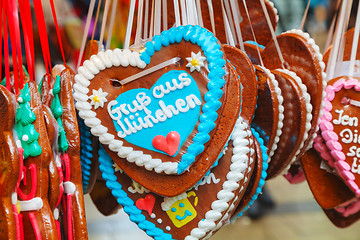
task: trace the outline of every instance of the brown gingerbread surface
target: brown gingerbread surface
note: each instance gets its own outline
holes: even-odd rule
[[[283,172],[293,159],[299,148],[304,136],[306,120],[306,105],[302,91],[297,82],[288,74],[282,71],[276,70],[271,70],[279,84],[284,102],[284,116],[282,132],[279,142],[273,156],[271,158],[267,172],[268,174],[267,179],[270,179],[278,175]]]
[[[352,192],[339,177],[334,174],[328,172],[320,167],[322,160],[318,153],[313,149],[309,149],[304,155],[301,159],[302,164],[308,183],[313,194],[316,200],[321,207],[326,209],[330,209],[340,205],[354,198],[354,194]]]
[[[311,129],[308,135],[308,139],[305,143],[304,146],[299,155],[302,156],[306,148],[311,141],[317,127],[320,113],[320,109],[322,101],[324,84],[323,86],[323,71],[321,66],[323,63],[315,50],[311,39],[308,40],[300,34],[307,35],[299,31],[298,33],[288,32],[278,35],[277,40],[279,44],[285,63],[284,62],[285,68],[294,72],[298,75],[306,86],[311,99],[311,103],[313,108],[312,113]],[[282,68],[275,45],[272,39],[266,46],[262,53],[263,61],[265,66],[270,69]]]
[[[257,86],[255,71],[253,66],[246,54],[239,49],[235,47],[228,45],[223,45],[224,50],[227,58],[235,68],[240,78],[241,83],[242,87],[242,96],[241,111],[240,113],[241,117],[248,121],[250,123],[252,121],[256,106],[257,92],[258,91]]]

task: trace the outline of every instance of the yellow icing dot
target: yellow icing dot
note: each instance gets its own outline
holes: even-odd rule
[[[192,58],[191,63],[193,66],[198,66],[199,65],[199,61],[197,59],[193,59]]]
[[[20,204],[18,200],[17,203],[17,210],[19,214],[21,210],[20,209]]]
[[[94,102],[100,102],[100,97],[98,96],[94,96],[93,99]]]

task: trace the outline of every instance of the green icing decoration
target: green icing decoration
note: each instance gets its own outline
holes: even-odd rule
[[[42,93],[41,89],[43,84],[43,81],[44,77],[43,77],[40,82],[38,88],[38,92],[39,92],[41,99],[42,97]]]
[[[36,119],[36,115],[32,111],[29,103],[27,102],[23,104],[22,103],[19,109],[20,121],[23,126],[33,123]]]
[[[39,134],[32,123],[36,120],[36,114],[31,110],[29,102],[30,102],[31,98],[28,83],[26,83],[19,97],[23,99],[19,102],[19,107],[17,108],[15,129],[17,133],[20,138],[24,152],[24,157],[25,159],[30,156],[34,157],[39,155],[43,152],[39,144],[38,145]]]
[[[63,109],[60,102],[58,94],[55,94],[51,104],[51,110],[53,114],[56,119],[61,118],[61,117],[63,113]]]
[[[61,118],[63,113],[63,109],[61,105],[59,97],[59,93],[61,89],[60,82],[60,76],[56,76],[56,78],[54,86],[52,90],[53,96],[54,96],[53,100],[51,104],[51,110],[54,116],[58,123],[59,127],[58,145],[58,149],[63,152],[67,151],[69,146],[66,137],[66,133],[63,127],[62,121]]]

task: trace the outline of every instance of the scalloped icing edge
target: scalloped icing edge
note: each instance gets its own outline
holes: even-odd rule
[[[90,153],[93,157],[92,153],[93,149],[91,145],[91,134],[89,130],[85,125],[85,123],[81,120],[82,121],[78,121],[79,125],[80,139],[80,160],[81,164],[82,180],[83,191],[86,193],[89,182],[91,176],[91,172],[89,171],[91,170],[92,158],[88,156]],[[90,134],[90,137],[87,135]],[[89,143],[90,140],[90,145]]]
[[[269,0],[265,0],[265,2],[266,2],[273,8],[276,18],[276,23],[278,23],[279,19],[278,11],[275,7],[274,3]],[[276,29],[275,27],[274,31]]]
[[[258,132],[253,128],[251,128],[253,134],[255,138],[256,138],[260,145],[262,157],[263,157],[261,177],[255,193],[247,205],[238,215],[234,216],[231,220],[232,223],[234,223],[236,219],[240,218],[244,213],[246,211],[250,208],[257,199],[262,190],[263,186],[264,186],[267,175],[268,164],[267,161],[268,161],[267,148],[264,144],[264,140],[263,140]]]
[[[282,172],[282,173],[286,173],[290,167],[292,163],[296,161],[301,150],[303,149],[305,141],[307,140],[309,131],[310,131],[311,127],[312,113],[311,115],[312,110],[312,106],[310,102],[311,98],[308,92],[307,93],[307,88],[305,84],[302,83],[302,81],[298,75],[294,72],[287,69],[275,69],[278,71],[284,73],[288,75],[297,83],[300,88],[303,95],[304,96],[302,96],[305,102],[306,106],[306,117],[305,122],[306,120],[304,135],[299,147],[290,163],[289,164]]]
[[[108,68],[121,66],[126,67],[130,66],[137,67],[141,69],[145,68],[147,64],[142,59],[143,57],[146,61],[150,61],[152,55],[155,51],[159,51],[162,46],[166,46],[173,42],[178,42],[180,36],[180,40],[191,41],[194,45],[200,37],[213,43],[209,39],[215,38],[212,33],[204,37],[209,31],[198,26],[189,26],[181,26],[177,28],[173,28],[153,37],[152,41],[147,42],[145,46],[153,48],[147,49],[141,53],[135,51],[115,49],[100,52],[96,55],[91,56],[89,60],[84,61],[83,66],[79,67],[78,72],[75,77],[74,92],[74,99],[77,101],[75,105],[79,112],[79,116],[84,119],[85,124],[90,128],[93,135],[97,136],[102,144],[108,145],[109,149],[117,154],[121,158],[126,158],[128,162],[133,163],[140,167],[144,167],[148,172],[153,170],[157,173],[174,174],[179,174],[179,165],[182,163],[168,162],[162,162],[162,160],[157,158],[152,158],[150,154],[144,154],[143,151],[134,151],[132,147],[124,147],[122,140],[116,140],[114,135],[109,133],[107,128],[101,124],[101,120],[97,117],[91,106],[88,102],[88,96],[90,81],[102,70]],[[208,93],[213,90],[219,89],[223,86],[217,82],[215,77],[213,89],[208,91]],[[171,32],[176,35],[171,41],[169,38],[167,42],[161,38],[165,36],[169,36]],[[212,69],[218,69],[220,62],[212,63],[217,60],[212,60],[209,64],[213,63]],[[204,52],[206,57],[209,57],[205,53],[210,50],[198,44]],[[213,96],[212,101],[219,101]],[[219,45],[216,41],[214,48]],[[189,36],[190,32],[194,34]],[[194,142],[190,145],[197,144]],[[210,100],[205,102],[210,102]],[[207,134],[211,132],[210,130]]]
[[[331,155],[329,150],[324,142],[325,141],[320,134],[320,129],[319,131],[316,138],[314,140],[314,148],[320,155],[322,159],[326,160],[326,161],[329,165],[331,167],[335,168],[335,163],[333,158]]]
[[[204,221],[206,221],[210,225],[216,227],[215,222],[223,216],[222,212],[231,206],[228,202],[236,198],[235,194],[233,194],[234,189],[229,185],[237,185],[236,182],[240,181],[245,175],[238,169],[242,167],[245,172],[247,168],[246,162],[250,161],[247,156],[247,152],[250,151],[249,146],[250,141],[246,139],[251,137],[251,132],[243,131],[248,127],[242,118],[239,118],[236,124],[236,130],[233,135],[232,139],[234,140],[234,149],[236,149],[238,153],[232,156],[232,162],[223,185],[223,190],[220,190],[217,194],[218,199],[211,203],[211,209],[205,214],[205,218],[198,223],[198,228],[194,228],[185,239],[188,240],[196,240],[204,237],[207,232],[213,230],[205,226]],[[106,152],[103,147],[100,147],[99,156],[100,169],[102,173],[102,176],[107,183],[107,187],[112,191],[112,193],[117,199],[119,203],[124,206],[124,211],[128,214],[131,221],[136,220],[138,227],[147,233],[151,237],[162,239],[172,239],[171,234],[165,233],[145,218],[139,217],[144,215],[135,205],[133,200],[129,198],[127,193],[123,190],[122,185],[118,182],[116,177],[114,178],[115,171],[113,167],[113,161],[109,155]],[[216,209],[216,205],[223,207]],[[226,199],[231,195],[230,199]],[[242,164],[244,166],[238,166]]]
[[[207,235],[202,239],[206,240],[204,239],[209,239],[213,234],[223,226],[224,226],[230,223],[231,219],[229,218],[231,217],[230,213],[232,213],[232,212],[239,203],[240,202],[236,202],[240,199],[238,197],[243,191],[247,190],[242,186],[238,192],[237,191],[235,199],[232,202],[226,213],[221,219],[213,230]],[[255,149],[251,148],[250,149],[251,151],[249,161],[249,165],[250,165],[251,165],[255,158],[255,153],[256,153]],[[253,143],[253,141],[250,137],[250,145],[254,144]],[[244,182],[245,183],[249,180],[251,180],[251,178],[249,179],[245,179]],[[249,166],[248,170],[249,171],[251,171],[251,167]],[[262,185],[265,183],[265,179],[264,178],[264,182]],[[264,175],[265,177],[266,179],[266,175]],[[267,167],[267,162],[266,165]]]
[[[277,145],[280,139],[280,137],[282,133],[283,122],[284,116],[283,112],[284,112],[283,102],[283,98],[281,92],[281,90],[278,85],[278,81],[276,80],[274,75],[272,74],[270,70],[262,66],[258,65],[263,71],[267,74],[274,86],[276,95],[277,95],[279,111],[279,119],[277,127],[273,145],[271,147],[270,151],[268,155],[268,164],[271,160],[271,156],[272,157],[274,153],[277,148]]]
[[[249,163],[254,160],[246,155],[251,152],[251,148],[249,148],[251,136],[251,131],[246,129],[249,127],[243,118],[239,117],[236,123],[232,137],[234,149],[232,153],[236,152],[231,159],[231,164],[229,168],[229,171],[226,175],[226,180],[223,184],[223,189],[216,194],[218,199],[211,203],[211,210],[205,213],[205,218],[199,221],[198,227],[191,230],[190,234],[183,240],[198,240],[215,231],[217,226],[215,222],[222,219],[228,213],[231,206],[237,196],[234,192],[240,187],[237,183],[243,179],[245,171],[248,170]],[[242,165],[248,166],[241,170]],[[229,186],[231,185],[238,186],[235,188]]]
[[[305,152],[312,147],[314,140],[317,135],[318,130],[319,128],[319,124],[323,115],[324,100],[326,96],[326,92],[325,90],[327,85],[325,69],[325,64],[323,61],[323,56],[320,52],[320,49],[318,45],[316,45],[315,41],[311,38],[309,34],[302,31],[298,29],[293,29],[286,32],[284,33],[292,33],[300,36],[303,37],[310,46],[315,53],[315,58],[319,61],[319,65],[321,70],[321,74],[323,82],[322,81],[323,86],[322,97],[322,102],[320,106],[319,116],[317,120],[317,125],[314,133],[310,138],[309,144],[305,147],[306,151]]]
[[[357,79],[351,79],[347,80],[343,79],[340,79],[334,83],[334,84],[340,82],[340,84],[336,84],[336,88],[334,85],[330,85],[326,87],[327,97],[323,100],[327,107],[323,109],[324,113],[324,117],[323,117],[320,125],[321,133],[322,138],[326,141],[326,146],[332,142],[338,143],[338,135],[333,131],[333,127],[329,129],[326,125],[328,123],[333,126],[331,122],[332,116],[330,112],[332,107],[331,101],[335,98],[335,93],[339,91],[344,88],[344,86],[348,81],[350,83],[346,85],[346,90],[354,88],[354,90],[360,92],[360,83]],[[338,150],[334,148],[329,148],[331,155],[335,161],[335,168],[340,176],[344,181],[347,186],[358,196],[360,195],[360,188],[355,182],[355,175],[351,171],[351,166],[346,162],[345,158],[346,158],[342,150]],[[324,136],[328,132],[335,133],[337,139],[328,137]],[[339,154],[344,155],[344,159],[339,158]],[[358,83],[350,82],[354,80]]]

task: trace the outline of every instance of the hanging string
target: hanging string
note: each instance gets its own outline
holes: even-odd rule
[[[17,6],[15,3],[17,2],[9,0],[8,3],[9,3],[9,7],[12,17],[12,24],[14,28],[13,31],[14,31],[16,48],[19,66],[18,64],[18,70],[17,68],[16,72],[19,72],[20,81],[19,82],[19,86],[21,90],[23,88],[23,84],[24,76],[22,64],[22,52],[21,41],[20,32],[19,19]]]
[[[154,18],[154,35],[159,35],[161,31],[161,0],[153,0],[155,1]]]
[[[342,35],[342,30],[344,26],[344,23],[346,15],[347,1],[343,1],[341,6],[340,13],[337,26],[335,32],[334,42],[330,55],[327,67],[327,80],[329,80],[333,78],[335,71],[337,56],[339,53],[340,43]]]
[[[108,30],[108,35],[106,45],[106,49],[110,49],[111,42],[113,29],[114,27],[116,12],[117,8],[118,0],[113,0],[112,9],[110,18],[110,22]],[[140,0],[142,1],[144,0]]]
[[[151,12],[150,26],[149,31],[149,39],[151,39],[153,37],[154,33],[154,7],[155,1],[152,1]]]
[[[34,69],[35,63],[34,49],[33,38],[32,26],[31,11],[29,1],[25,0],[19,0],[19,7],[22,26],[24,38],[25,47],[25,51],[26,55],[28,72],[30,81],[34,81],[35,79],[35,73]]]
[[[194,25],[195,23],[194,14],[193,9],[194,11],[192,4],[192,0],[186,0],[186,12],[187,16],[188,24]]]
[[[179,5],[179,1],[177,0],[173,0],[174,4],[175,21],[175,26],[177,27],[181,25],[180,14]]]
[[[342,0],[337,0],[336,8],[334,17],[333,16],[332,22],[330,28],[328,32],[328,36],[326,40],[325,47],[323,48],[327,49],[329,48],[333,39],[333,37],[335,26],[336,21],[338,14],[341,1]]]
[[[6,87],[10,92],[11,90],[10,75],[9,56],[9,42],[8,33],[6,15],[5,6],[5,2],[4,0],[2,5],[3,15],[3,20],[2,18],[3,26],[4,45],[4,57],[5,69]]]
[[[3,24],[0,24],[0,57],[1,55],[0,60],[0,83],[2,80],[2,62],[3,58],[4,58],[2,54],[3,36],[2,29],[3,31]],[[3,16],[3,8],[1,4],[0,13],[0,19],[2,22]],[[5,45],[5,40],[4,43]]]
[[[163,12],[162,10],[163,20],[163,30],[168,30],[167,11],[167,0],[162,0],[162,6],[163,4],[162,8]]]
[[[256,36],[254,31],[250,16],[249,11],[248,13],[248,8],[245,0],[242,0],[242,1],[244,5],[245,10],[250,26],[251,31],[255,42],[257,42]],[[264,66],[261,54],[260,53],[258,46],[256,49],[257,51],[257,55],[258,53],[260,63],[263,68]]]
[[[352,5],[353,0],[349,0],[347,4],[345,19],[343,27],[342,26],[341,31],[340,44],[339,53],[337,56],[337,58],[336,62],[338,62],[342,63],[344,61],[343,56],[344,58],[345,44],[345,32],[347,31],[351,13]],[[336,65],[336,67],[343,65],[341,64],[340,65]]]
[[[282,68],[285,69],[284,64],[285,61],[284,61],[279,44],[276,37],[274,29],[269,16],[264,0],[260,0],[261,5],[267,21],[270,31],[272,35],[273,40],[278,54]]]
[[[105,5],[103,14],[101,30],[100,35],[98,50],[99,53],[101,49],[101,48],[103,44],[104,34],[106,26],[107,16],[108,14],[111,1],[112,0],[105,0]]]
[[[8,22],[11,47],[13,64],[13,72],[14,82],[15,94],[17,95],[19,92],[19,82],[18,69],[17,56],[17,52],[16,48],[17,44],[15,35],[14,30],[13,18],[12,17],[10,11],[11,6],[9,1],[8,0],[6,4],[5,2],[5,9],[6,15]]]
[[[239,2],[230,1],[232,12],[234,19],[235,26],[236,32],[239,42],[240,49],[244,52],[245,52],[244,44],[242,36],[242,34],[240,26],[240,18],[239,14],[240,14],[238,3]]]
[[[140,42],[142,30],[143,14],[143,2],[144,4],[143,0],[139,0],[138,7],[137,21],[137,25],[135,39],[135,44],[138,44]]]
[[[60,33],[57,19],[56,14],[56,13],[53,0],[49,0],[52,12],[54,22],[57,35],[59,45],[62,57],[64,64],[65,66],[66,64],[65,57],[63,48],[62,41]]]
[[[307,16],[309,9],[311,1],[312,0],[308,0],[308,2],[305,10],[304,13],[300,27],[300,30],[303,30]]]
[[[98,20],[100,10],[101,6],[102,0],[99,0],[96,13],[95,20],[92,33],[91,40],[92,41],[94,40],[94,36],[96,31]],[[103,43],[98,43],[101,44]]]
[[[200,0],[196,0],[196,4],[198,19],[197,17],[198,21],[198,24],[202,27],[204,27],[202,15],[201,8],[201,2]]]
[[[51,59],[49,49],[48,37],[43,10],[41,0],[33,0],[35,13],[36,17],[37,23],[39,30],[40,41],[43,54],[44,61],[49,83],[50,84],[51,63]]]
[[[132,29],[134,14],[135,8],[135,4],[136,0],[131,0],[130,4],[129,15],[128,19],[126,32],[124,44],[124,49],[128,49],[130,44],[131,33]]]
[[[182,21],[182,25],[186,25],[189,24],[188,21],[187,12],[186,7],[185,0],[180,0],[181,13]]]
[[[351,51],[350,63],[349,72],[349,76],[354,76],[355,64],[358,47],[360,31],[360,4],[358,4],[358,8],[357,12],[355,28],[354,33],[352,46]]]
[[[223,2],[221,2],[223,18],[224,20],[225,31],[226,35],[227,43],[232,46],[235,46],[235,43],[231,30],[227,16],[224,6]]]
[[[234,23],[233,18],[235,18],[235,16],[233,16],[233,12],[230,7],[229,0],[225,0],[224,3],[225,10],[227,17],[228,22],[230,27],[231,32],[231,36],[232,34],[234,40],[234,44],[237,45],[238,41],[236,37],[237,36],[236,33],[234,26]]]
[[[149,37],[148,33],[148,29],[149,23],[148,25],[149,17],[149,0],[145,0],[145,9],[144,24],[144,32],[143,30],[144,36],[143,34],[143,39],[148,39]]]
[[[87,16],[84,32],[83,34],[81,46],[78,60],[76,69],[77,68],[78,69],[82,61],[83,56],[85,48],[87,38],[89,31],[91,21],[91,17],[92,17],[96,0],[91,0]]]
[[[212,28],[212,31],[215,36],[216,34],[214,14],[212,2],[212,0],[207,0],[208,7],[209,11],[210,20]]]

